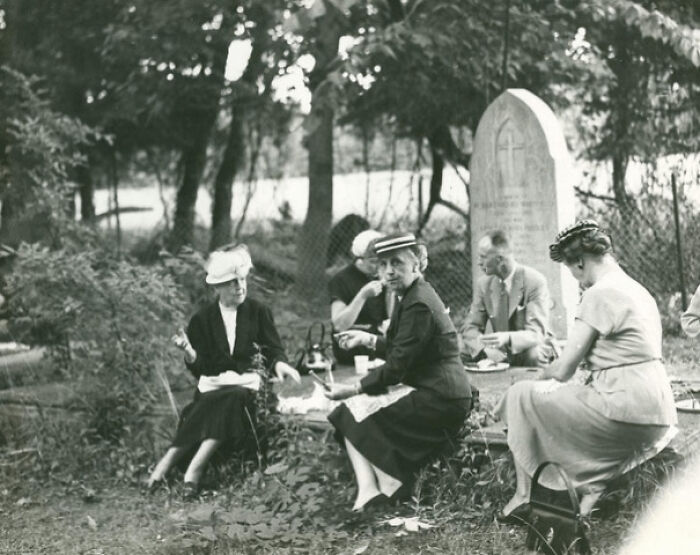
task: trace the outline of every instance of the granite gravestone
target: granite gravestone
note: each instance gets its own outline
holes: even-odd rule
[[[548,247],[559,230],[574,221],[573,169],[560,124],[551,109],[538,97],[525,89],[509,89],[500,95],[486,110],[480,121],[476,132],[471,163],[471,239],[472,253],[477,253],[477,242],[487,232],[494,229],[502,229],[508,234],[517,261],[539,270],[547,278],[551,297],[551,318],[552,328],[557,337],[564,338],[571,323],[578,298],[577,286],[565,267],[549,260]],[[472,275],[475,283],[481,273],[476,255],[472,258]]]

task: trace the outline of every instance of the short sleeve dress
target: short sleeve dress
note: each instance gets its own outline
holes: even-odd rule
[[[553,380],[520,382],[511,386],[496,409],[508,428],[508,445],[516,461],[531,477],[540,464],[546,461],[555,461],[563,466],[577,488],[584,492],[600,491],[610,479],[657,454],[672,438],[677,420],[670,383],[661,359],[662,328],[656,303],[647,290],[621,270],[615,270],[606,274],[584,293],[576,317],[598,331],[597,338],[585,357],[582,369],[590,373],[585,385],[578,383],[560,383]],[[539,482],[552,489],[564,489],[564,485],[555,474],[544,472]]]

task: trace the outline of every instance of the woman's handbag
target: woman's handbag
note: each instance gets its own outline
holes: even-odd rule
[[[331,370],[335,367],[335,361],[332,355],[327,354],[331,344],[324,343],[325,335],[325,325],[321,322],[314,322],[308,329],[305,347],[299,352],[296,367],[301,374],[308,374],[311,369],[315,372]],[[320,336],[316,342],[313,338],[314,329],[320,327]]]
[[[584,525],[581,518],[578,496],[569,477],[559,464],[552,462],[544,462],[537,468],[533,477],[530,501],[531,511],[529,518],[529,528],[526,541],[526,548],[533,550],[541,551],[549,555],[556,555],[573,554],[586,555],[590,554],[590,546],[585,534]],[[557,503],[556,493],[541,486],[538,482],[541,473],[548,465],[556,470],[566,485],[569,503]]]

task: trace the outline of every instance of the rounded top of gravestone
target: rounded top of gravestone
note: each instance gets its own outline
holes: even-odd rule
[[[513,120],[513,124],[517,127],[521,127],[533,124],[533,118],[538,124],[545,137],[549,152],[554,158],[567,157],[568,151],[562,128],[556,116],[550,107],[540,98],[528,90],[520,88],[512,88],[501,93],[486,109],[477,128],[475,138],[482,134],[496,133],[494,126],[500,125],[503,114],[507,112]]]

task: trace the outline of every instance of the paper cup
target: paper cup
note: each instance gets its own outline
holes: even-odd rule
[[[366,375],[368,372],[369,357],[366,355],[357,355],[353,357],[355,366],[356,374],[361,375]]]

